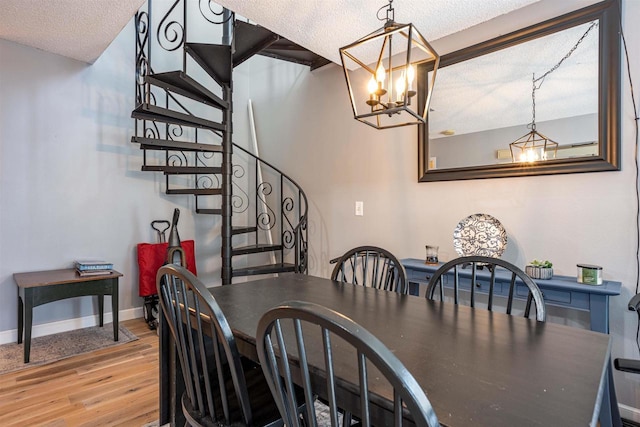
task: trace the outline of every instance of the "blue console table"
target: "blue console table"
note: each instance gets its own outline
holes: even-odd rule
[[[552,279],[546,280],[534,279],[543,293],[546,305],[555,306],[589,312],[591,330],[605,333],[609,333],[609,297],[619,295],[621,290],[621,283],[613,281],[604,281],[602,285],[588,285],[577,283],[576,277],[554,275]],[[426,286],[431,276],[441,264],[437,265],[431,265],[425,264],[424,260],[408,258],[401,261],[406,270],[411,295],[418,295],[420,285]],[[496,284],[505,282],[506,286],[496,288],[497,292],[504,289],[504,295],[508,290],[508,285],[510,279],[505,276],[501,279],[500,271],[496,275]],[[516,283],[516,298],[526,299],[528,289],[522,284]],[[478,285],[482,289],[484,279],[489,279],[489,272],[480,269],[477,273]],[[466,272],[460,271],[460,277],[464,277]],[[468,277],[472,276],[469,269]],[[444,285],[447,286],[446,279]]]

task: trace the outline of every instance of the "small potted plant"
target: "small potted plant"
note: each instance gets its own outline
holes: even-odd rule
[[[525,267],[525,271],[527,275],[534,279],[545,279],[543,280],[551,279],[553,275],[553,265],[550,261],[546,260],[545,261],[533,260],[530,264]]]

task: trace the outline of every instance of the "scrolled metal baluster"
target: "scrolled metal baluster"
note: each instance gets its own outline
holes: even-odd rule
[[[183,127],[181,125],[169,124],[167,127],[167,139],[174,140],[174,138],[179,138],[183,135],[184,131]]]
[[[160,46],[167,51],[174,51],[181,47],[184,44],[185,34],[184,26],[178,21],[174,19],[169,21],[170,16],[180,2],[182,0],[175,0],[175,1],[168,11],[161,20],[157,32],[157,38]]]
[[[214,188],[214,180],[210,177],[212,176],[205,175],[203,176],[199,176],[197,180],[196,181],[196,188],[201,189],[209,189]]]
[[[167,166],[172,166],[179,167],[184,165],[187,166],[188,164],[188,160],[186,156],[183,152],[178,152],[181,154],[175,153],[171,153],[167,152],[168,156],[167,157]]]
[[[233,186],[243,194],[239,194],[234,191],[232,195],[232,208],[234,213],[242,213],[246,211],[249,207],[249,196],[247,192],[237,183],[237,179],[244,177],[246,172],[242,166],[237,164],[233,164],[232,169],[232,174],[234,178],[232,181]]]
[[[200,12],[204,19],[211,23],[216,24],[223,24],[229,20],[233,21],[234,17],[233,12],[227,19],[223,18],[224,12],[224,8],[218,5],[212,0],[200,0],[199,3]],[[220,12],[216,12],[213,8],[214,5],[220,8]],[[212,13],[213,17],[210,17]]]
[[[274,210],[268,205],[266,196],[270,195],[272,193],[273,189],[272,185],[268,182],[263,182],[256,188],[256,193],[260,202],[263,203],[263,207],[267,210],[266,211],[259,213],[256,218],[256,222],[258,227],[263,230],[271,230],[276,224],[276,214]]]
[[[156,123],[154,122],[144,121],[145,123],[145,127],[143,131],[144,137],[149,138],[159,138],[160,131]]]

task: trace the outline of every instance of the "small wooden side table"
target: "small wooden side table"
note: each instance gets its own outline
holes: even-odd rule
[[[13,277],[18,289],[18,344],[22,343],[24,330],[24,362],[29,363],[32,326],[32,316],[34,307],[51,302],[74,297],[87,296],[98,296],[99,308],[99,323],[102,328],[104,321],[104,295],[110,295],[112,300],[112,306],[114,341],[118,341],[118,292],[119,278],[122,274],[114,270],[109,274],[82,277],[73,269],[54,270],[34,272],[14,273]]]

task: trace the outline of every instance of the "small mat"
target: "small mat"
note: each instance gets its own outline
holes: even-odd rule
[[[113,327],[110,322],[102,327],[96,326],[63,332],[31,339],[30,362],[24,364],[24,345],[15,343],[0,345],[0,375],[7,373],[50,363],[77,355],[130,342],[138,339],[133,333],[123,326],[119,324],[119,341],[113,341]]]

